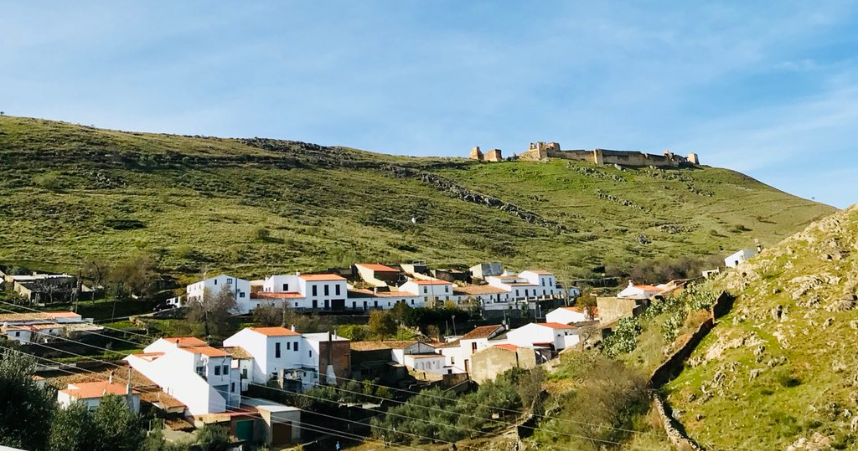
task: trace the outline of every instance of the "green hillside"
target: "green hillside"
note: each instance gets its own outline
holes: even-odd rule
[[[668,386],[669,401],[691,436],[710,449],[791,449],[851,449],[858,447],[858,355],[854,349],[858,333],[858,319],[855,308],[858,290],[858,208],[854,206],[808,226],[806,230],[783,241],[713,283],[716,290],[725,289],[738,297],[730,314],[723,318],[695,351],[683,373]]]
[[[224,269],[246,277],[279,271],[309,270],[348,264],[356,260],[376,261],[425,260],[431,264],[470,264],[485,260],[501,260],[511,267],[537,266],[571,276],[603,263],[626,265],[651,259],[703,256],[749,246],[758,238],[764,245],[776,242],[835,209],[786,194],[733,171],[713,168],[678,170],[620,169],[564,161],[481,164],[462,159],[396,157],[345,148],[263,139],[229,139],[121,132],[35,119],[0,116],[0,263],[73,270],[88,257],[115,260],[140,252],[156,256],[164,268],[186,273]]]

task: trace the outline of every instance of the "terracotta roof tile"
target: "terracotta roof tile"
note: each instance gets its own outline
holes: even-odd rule
[[[536,323],[536,324],[554,329],[573,329],[576,327],[572,326],[558,323],[554,322],[547,322],[545,323]]]
[[[250,330],[270,337],[281,336],[296,336],[300,335],[299,333],[290,329],[283,327],[251,327]]]
[[[162,339],[171,343],[175,344],[179,347],[186,347],[207,346],[208,344],[204,341],[198,338],[190,336],[184,336],[180,337],[163,337]]]
[[[379,264],[368,264],[362,263],[354,265],[364,268],[369,269],[376,272],[399,272],[398,270],[385,265]]]
[[[513,344],[498,344],[500,345],[496,345],[493,347],[500,348],[506,350],[515,352],[518,348],[519,347]]]
[[[478,327],[461,337],[460,340],[467,340],[476,339],[489,338],[503,331],[503,326],[499,325],[489,325],[487,326],[482,326]]]
[[[88,382],[69,384],[68,388],[59,391],[78,399],[87,399],[100,398],[106,394],[121,395],[126,395],[126,386],[121,384],[113,383],[112,384],[106,381],[101,381],[97,382]],[[132,393],[139,395],[140,391],[132,390]]]

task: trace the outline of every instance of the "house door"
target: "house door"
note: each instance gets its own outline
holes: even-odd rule
[[[469,359],[465,359],[464,362],[464,366],[466,374],[467,373],[471,372],[470,371]]]
[[[253,441],[253,428],[254,420],[247,420],[243,421],[236,422],[235,427],[235,434],[238,439],[244,441]]]
[[[364,311],[366,311],[368,307],[368,305],[367,301],[363,301],[363,307]]]
[[[313,300],[312,303],[312,307],[313,309],[317,309],[318,307],[318,302],[317,300]]]
[[[292,431],[292,423],[290,422],[280,423],[282,422],[276,422],[272,424],[272,446],[279,446],[286,445],[291,443]]]

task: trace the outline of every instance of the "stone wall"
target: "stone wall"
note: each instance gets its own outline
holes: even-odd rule
[[[607,165],[616,164],[626,166],[644,166],[667,167],[678,167],[687,163],[686,158],[674,154],[668,153],[661,155],[648,154],[635,151],[617,151],[601,149],[594,150],[596,164]]]
[[[612,297],[597,297],[597,306],[602,325],[606,325],[622,318],[635,316],[641,313],[644,307],[642,301],[632,299]]]
[[[508,370],[516,367],[526,369],[531,369],[536,367],[536,358],[533,348],[519,348],[514,351],[496,347],[492,347],[474,354],[471,358],[471,376],[473,380],[479,384],[493,380],[499,375]]]

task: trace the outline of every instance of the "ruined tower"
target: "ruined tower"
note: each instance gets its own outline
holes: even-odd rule
[[[698,154],[692,152],[688,154],[688,156],[687,161],[691,164],[695,165],[699,165],[699,159]]]
[[[481,151],[479,146],[474,146],[476,147],[473,147],[469,155],[470,160],[483,161],[484,157],[483,153]]]

